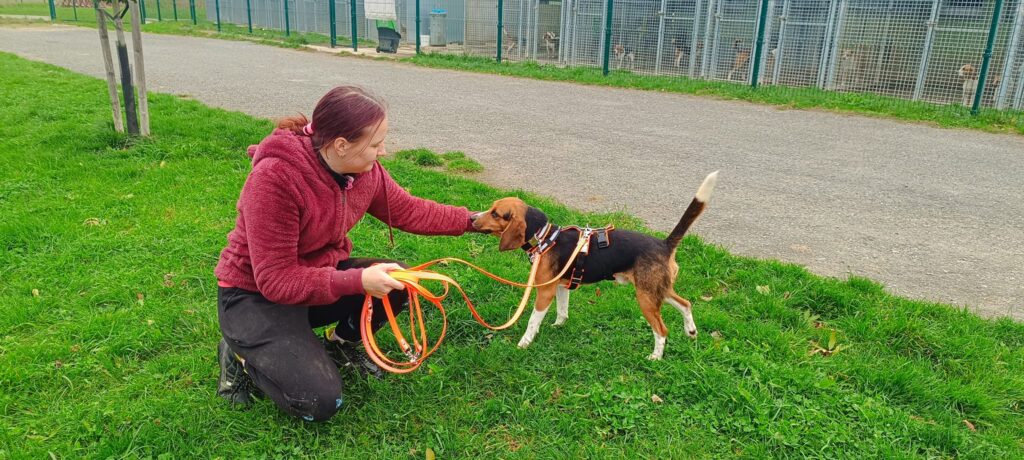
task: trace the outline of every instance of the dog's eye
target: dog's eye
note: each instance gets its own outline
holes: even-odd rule
[[[510,213],[506,213],[502,216],[504,220],[510,220],[511,216],[511,214]]]
[[[497,218],[499,217],[498,213],[494,210],[492,210],[490,214],[492,218],[498,219]]]

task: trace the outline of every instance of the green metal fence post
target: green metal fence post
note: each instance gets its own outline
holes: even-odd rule
[[[48,2],[49,10],[51,21],[56,21],[56,13],[54,1],[56,0],[49,0]]]
[[[215,0],[215,11],[216,15],[217,27],[218,32],[221,32],[221,24],[220,13],[219,0]]]
[[[145,6],[145,1],[143,0],[138,0],[139,6],[140,6],[141,20],[142,25],[146,24],[147,14]]]
[[[337,44],[336,15],[336,7],[335,0],[328,0],[329,8],[330,32],[330,44],[331,48],[335,48]]]
[[[158,0],[156,0],[157,11],[158,17],[158,21],[162,21],[162,15],[160,1]]]
[[[178,21],[177,6],[177,1],[179,0],[172,0],[172,6],[173,16],[175,21]]]
[[[759,80],[760,66],[764,47],[766,20],[768,13],[768,0],[761,0],[761,5],[759,14],[757,34],[756,44],[754,54],[752,73],[752,79],[751,84],[752,88],[757,88]]]
[[[985,83],[989,67],[1001,12],[1003,0],[996,0],[991,24],[978,83],[975,93],[971,111],[971,115],[977,115],[979,111],[981,101],[985,86]]]
[[[251,4],[251,0],[246,0],[247,15],[248,27],[248,31],[251,35],[252,33],[252,25]]]
[[[499,64],[502,60],[503,40],[504,31],[503,18],[503,0],[498,0],[497,7],[497,41],[496,60]]]
[[[284,14],[285,26],[286,36],[290,37],[290,24],[289,17],[288,0],[283,0],[284,4]]]
[[[358,51],[358,35],[357,14],[357,5],[356,0],[349,0],[351,6],[350,10],[351,10],[350,16],[351,16],[352,45],[353,51]]]
[[[606,0],[607,4],[606,9],[606,19],[604,29],[604,40],[602,62],[602,74],[606,76],[609,74],[609,65],[612,31],[613,13],[614,9],[613,4],[613,0]]]
[[[197,20],[196,9],[195,0],[190,0],[190,13],[193,24],[193,25],[197,25]]]
[[[416,53],[418,56],[421,52],[421,19],[420,4],[420,0],[415,0],[415,18],[416,24],[415,28],[416,40]]]
[[[72,2],[73,13],[74,21],[78,21],[77,8],[76,1],[72,1],[71,4]]]

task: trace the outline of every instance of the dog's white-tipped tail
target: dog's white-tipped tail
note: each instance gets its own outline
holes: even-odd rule
[[[673,248],[677,247],[686,232],[692,224],[700,215],[703,211],[713,191],[715,185],[717,181],[718,171],[715,171],[707,176],[698,190],[679,222],[666,239],[666,244]]]
[[[716,184],[719,171],[716,171],[711,173],[706,177],[696,193],[695,198],[696,199],[704,203],[708,202]]]

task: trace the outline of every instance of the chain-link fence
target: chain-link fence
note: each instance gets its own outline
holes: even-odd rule
[[[94,7],[94,0],[0,0],[0,6],[6,7],[0,14],[35,16],[48,16],[54,20],[88,23],[96,23],[96,17]],[[139,4],[141,17],[147,23],[170,21],[187,21],[195,24],[202,20],[205,14],[205,0],[141,0]],[[112,11],[113,6],[111,0],[99,0],[99,7]],[[120,3],[123,8],[125,3]]]
[[[195,24],[205,15],[205,0],[142,0],[139,2],[140,8],[140,13],[144,21],[189,21]],[[86,1],[91,5],[91,0],[78,0],[81,1]]]
[[[437,4],[446,12],[444,42],[433,41],[427,50],[497,57],[500,28],[503,60],[534,60],[568,66],[606,66],[615,71],[752,83],[754,61],[759,62],[758,84],[785,87],[811,87],[831,91],[872,94],[910,102],[972,106],[980,88],[979,106],[1022,111],[1024,87],[1024,4],[1019,0],[739,0],[468,0]],[[980,80],[990,33],[994,33],[984,82]],[[764,18],[763,46],[756,46],[762,10]],[[420,29],[429,31],[436,22],[423,21]],[[1002,10],[995,16],[997,2]]]

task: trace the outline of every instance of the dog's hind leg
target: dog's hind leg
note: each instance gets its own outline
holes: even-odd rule
[[[660,296],[652,295],[641,288],[637,285],[637,298],[641,311],[645,318],[651,326],[655,341],[652,353],[646,359],[653,360],[661,360],[664,352],[668,332],[661,315],[661,310],[662,300]]]
[[[556,291],[557,316],[553,326],[560,326],[564,324],[568,317],[568,304],[570,291],[565,287],[561,285],[558,285]]]
[[[664,300],[676,308],[683,315],[686,332],[691,338],[696,338],[698,333],[695,323],[693,319],[691,303],[674,292],[670,291]]]
[[[527,348],[532,342],[536,336],[551,303],[555,295],[555,291],[554,287],[547,286],[537,289],[535,308],[529,320],[527,328],[523,336],[518,344],[518,348]]]

